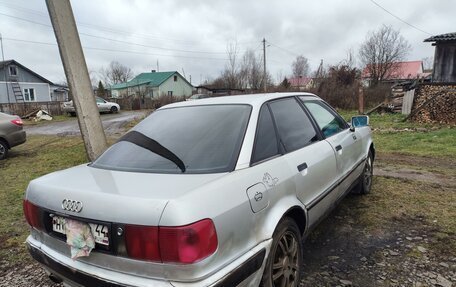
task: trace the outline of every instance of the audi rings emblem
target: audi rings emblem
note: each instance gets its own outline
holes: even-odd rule
[[[74,200],[68,199],[64,199],[62,202],[62,209],[65,210],[79,213],[80,212],[82,211],[83,206],[82,202]]]

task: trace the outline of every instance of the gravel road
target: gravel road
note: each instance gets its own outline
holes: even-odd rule
[[[56,122],[51,122],[38,125],[28,126],[24,128],[29,135],[79,135],[80,131],[76,117],[74,117],[66,121]],[[123,127],[128,123],[136,119],[142,118],[148,113],[145,111],[123,111],[116,114],[101,114],[101,118],[105,131],[107,135],[112,135],[124,132]]]

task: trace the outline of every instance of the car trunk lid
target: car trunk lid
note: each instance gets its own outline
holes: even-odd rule
[[[26,195],[28,201],[42,208],[64,215],[109,222],[154,226],[158,226],[161,215],[168,201],[178,197],[222,176],[223,174],[186,175],[182,174],[161,174],[139,173],[107,170],[91,167],[84,164],[76,167],[50,174],[30,182]],[[82,206],[79,210],[63,209],[63,200],[80,202]]]

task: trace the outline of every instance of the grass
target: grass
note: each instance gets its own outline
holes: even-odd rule
[[[372,193],[367,196],[358,196],[350,197],[342,203],[342,207],[355,218],[356,223],[366,227],[368,232],[374,232],[393,225],[395,222],[400,225],[419,230],[423,228],[431,231],[436,240],[434,244],[435,249],[443,253],[451,254],[451,256],[456,256],[456,216],[456,195],[454,188],[444,187],[434,184],[408,180],[384,177],[374,177]]]
[[[74,137],[30,136],[25,144],[17,147],[11,150],[9,158],[0,162],[0,218],[2,218],[0,228],[0,261],[5,259],[13,262],[23,259],[26,253],[23,243],[28,233],[28,229],[23,216],[22,207],[22,199],[26,188],[29,182],[33,179],[51,172],[70,167],[87,161],[85,156],[85,152],[82,141],[78,138]]]
[[[381,152],[396,153],[421,156],[442,157],[453,157],[456,153],[456,126],[424,124],[416,123],[404,120],[407,116],[400,114],[382,114],[374,113],[369,116],[370,120],[370,125],[373,130],[374,140],[377,150]],[[357,115],[357,111],[349,111],[343,110],[339,113],[348,121],[352,116]]]
[[[58,122],[67,121],[72,119],[76,119],[76,117],[71,117],[67,115],[55,115],[57,116],[52,116],[54,120],[50,121],[43,120],[38,122],[31,120],[27,119],[23,120],[25,126],[29,126],[40,125],[46,124],[52,122]]]

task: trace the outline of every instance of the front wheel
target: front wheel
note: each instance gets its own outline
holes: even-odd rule
[[[301,279],[302,259],[302,250],[301,233],[295,221],[290,218],[284,218],[279,223],[273,235],[273,240],[270,253],[267,260],[262,280],[262,286],[267,287],[277,287],[281,286],[292,287],[298,287]]]
[[[116,106],[112,106],[110,110],[111,113],[117,113],[118,112],[118,108]]]
[[[358,180],[359,181],[356,187],[354,188],[353,193],[358,194],[366,194],[370,193],[372,187],[373,171],[373,163],[374,159],[372,154],[370,150],[365,161],[363,171]]]

